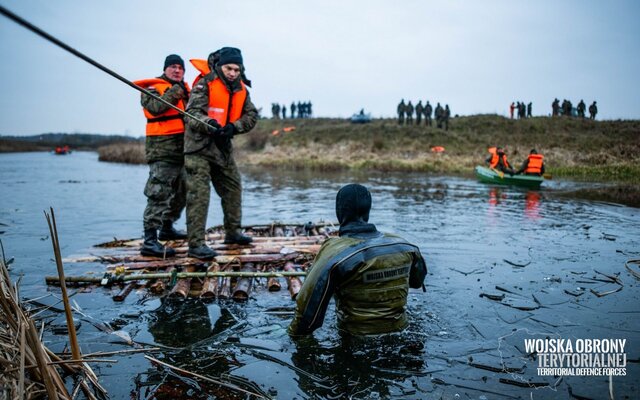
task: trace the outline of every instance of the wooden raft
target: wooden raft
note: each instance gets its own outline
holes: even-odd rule
[[[253,237],[253,243],[245,246],[224,244],[224,230],[222,225],[207,229],[206,243],[219,254],[213,261],[204,261],[186,256],[188,248],[186,241],[168,241],[163,244],[176,250],[176,257],[164,259],[139,255],[143,239],[114,240],[96,245],[97,254],[81,257],[68,258],[63,261],[69,263],[81,262],[105,265],[104,275],[70,276],[65,278],[66,285],[102,286],[117,291],[113,297],[113,301],[124,301],[130,292],[142,288],[155,295],[181,298],[198,297],[205,299],[225,299],[246,300],[252,290],[265,288],[269,291],[280,291],[283,282],[287,283],[291,298],[295,299],[307,270],[324,241],[337,233],[337,225],[321,222],[313,224],[288,224],[276,223],[243,227],[243,233]],[[60,285],[58,277],[45,277],[47,284]]]

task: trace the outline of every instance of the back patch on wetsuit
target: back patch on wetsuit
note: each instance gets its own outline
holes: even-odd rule
[[[397,279],[403,277],[408,276],[410,268],[410,264],[406,264],[406,265],[379,270],[370,271],[363,273],[363,282],[368,283],[379,282],[383,282]]]

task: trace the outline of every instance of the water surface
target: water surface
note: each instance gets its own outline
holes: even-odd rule
[[[247,303],[186,301],[169,303],[141,291],[131,294],[123,305],[112,302],[110,290],[101,288],[78,292],[73,298],[84,314],[76,314],[81,324],[79,332],[83,353],[130,349],[119,337],[99,329],[101,322],[128,334],[135,342],[164,346],[154,357],[200,374],[215,377],[280,398],[464,398],[565,398],[572,394],[595,398],[608,397],[609,377],[546,377],[536,375],[537,362],[524,351],[524,339],[534,337],[593,338],[627,338],[627,376],[612,377],[616,397],[638,397],[640,335],[638,281],[623,267],[626,260],[640,258],[640,214],[637,208],[556,197],[554,192],[577,185],[567,181],[548,181],[540,191],[486,185],[467,178],[400,173],[332,173],[243,170],[243,223],[335,221],[335,192],[346,183],[356,182],[369,186],[373,197],[371,220],[381,230],[397,233],[420,247],[428,264],[427,291],[411,291],[409,301],[410,327],[403,333],[376,338],[349,338],[337,333],[332,303],[323,327],[312,337],[293,340],[285,333],[294,305],[287,292],[269,293],[259,284]],[[20,279],[21,295],[27,299],[60,292],[57,288],[46,288],[44,275],[55,275],[49,231],[42,211],[55,208],[63,257],[91,254],[95,244],[115,238],[141,237],[145,199],[142,192],[148,167],[97,162],[95,153],[74,153],[65,157],[42,153],[0,154],[0,236],[8,258],[15,257],[11,272],[14,280]],[[95,364],[95,369],[112,398],[176,398],[243,398],[243,394],[175,375],[155,366],[141,354],[111,356],[118,364]],[[61,313],[43,313],[47,346],[61,352],[68,341],[65,334],[55,334],[53,327],[64,322]],[[67,276],[102,272],[103,265],[70,263],[64,265]],[[621,291],[600,298],[592,294],[618,288],[600,274],[617,275],[624,286]],[[213,193],[208,226],[222,223],[218,198]],[[551,387],[533,388],[516,386],[507,382],[546,382]],[[520,373],[493,372],[477,365],[518,368]],[[504,294],[502,303],[484,296]],[[184,228],[184,216],[177,224]]]

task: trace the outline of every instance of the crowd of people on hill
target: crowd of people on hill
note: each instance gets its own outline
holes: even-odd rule
[[[397,107],[398,121],[399,125],[413,125],[413,117],[415,111],[416,119],[416,125],[420,126],[423,115],[425,119],[425,126],[433,126],[432,115],[435,119],[438,128],[448,130],[449,126],[449,120],[451,116],[451,112],[448,104],[443,108],[438,101],[434,111],[434,109],[428,100],[423,105],[421,100],[414,106],[410,100],[406,104],[403,98]]]
[[[297,101],[299,102],[292,102],[289,108],[289,117],[287,117],[287,108],[285,104],[272,103],[272,119],[284,119],[291,118],[289,119],[300,118],[311,118],[313,113],[312,112],[312,104],[310,101],[304,102]]]
[[[526,103],[519,101],[515,103],[513,101],[509,107],[510,111],[510,119],[514,119],[515,110],[517,112],[517,119],[523,119],[532,117],[532,102]]]
[[[576,107],[574,107],[570,100],[563,99],[562,105],[556,97],[552,104],[552,116],[571,116],[575,117],[586,118],[586,114],[587,108],[582,98]],[[596,101],[594,101],[588,108],[589,115],[589,119],[595,120],[598,110]]]

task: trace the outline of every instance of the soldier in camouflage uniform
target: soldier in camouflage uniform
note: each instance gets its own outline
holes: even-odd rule
[[[220,198],[224,215],[225,243],[246,245],[253,240],[241,233],[241,199],[242,193],[241,178],[233,157],[232,140],[234,135],[247,133],[256,125],[258,113],[250,98],[245,82],[241,77],[244,69],[241,51],[235,48],[224,48],[209,57],[209,65],[211,72],[198,82],[193,89],[186,111],[201,121],[188,119],[185,140],[185,164],[187,175],[187,227],[189,243],[189,256],[205,260],[211,259],[218,254],[205,244],[205,230],[210,199],[210,181]]]
[[[426,126],[432,126],[432,113],[433,109],[432,106],[428,100],[424,108],[425,122]]]
[[[451,114],[450,108],[449,108],[448,104],[447,104],[442,114],[443,123],[445,127],[445,130],[448,131],[449,125],[449,121]]]
[[[589,111],[590,115],[589,119],[594,120],[595,120],[598,110],[596,101],[594,101],[589,107]]]
[[[399,125],[401,125],[404,123],[406,104],[404,103],[404,99],[403,98],[397,107],[398,121]]]
[[[412,125],[413,123],[413,117],[414,107],[411,102],[410,100],[405,107],[406,121],[407,125]]]
[[[416,125],[420,125],[423,112],[424,112],[424,106],[422,105],[422,101],[420,100],[416,106],[415,108],[416,114]]]
[[[172,248],[163,246],[158,240],[174,240],[186,238],[186,232],[174,230],[173,224],[179,217],[186,204],[186,192],[183,148],[184,142],[184,124],[182,115],[162,102],[142,93],[141,102],[147,119],[145,153],[150,170],[144,193],[147,198],[147,205],[143,213],[144,242],[141,248],[141,254],[146,256],[165,257],[175,256],[175,252]],[[184,61],[178,55],[168,55],[165,61],[163,74],[159,78],[140,80],[135,83],[183,110],[188,100],[189,92],[188,85],[183,81],[184,73]]]
[[[339,237],[326,240],[319,251],[296,299],[296,312],[288,330],[291,335],[308,335],[323,324],[325,313],[331,299],[334,295],[339,329],[354,335],[370,335],[401,331],[407,326],[406,306],[409,288],[424,288],[423,283],[427,273],[427,266],[418,248],[396,235],[379,232],[373,224],[368,223],[371,204],[371,194],[365,186],[350,183],[339,190],[336,199],[336,214],[340,224]]]

